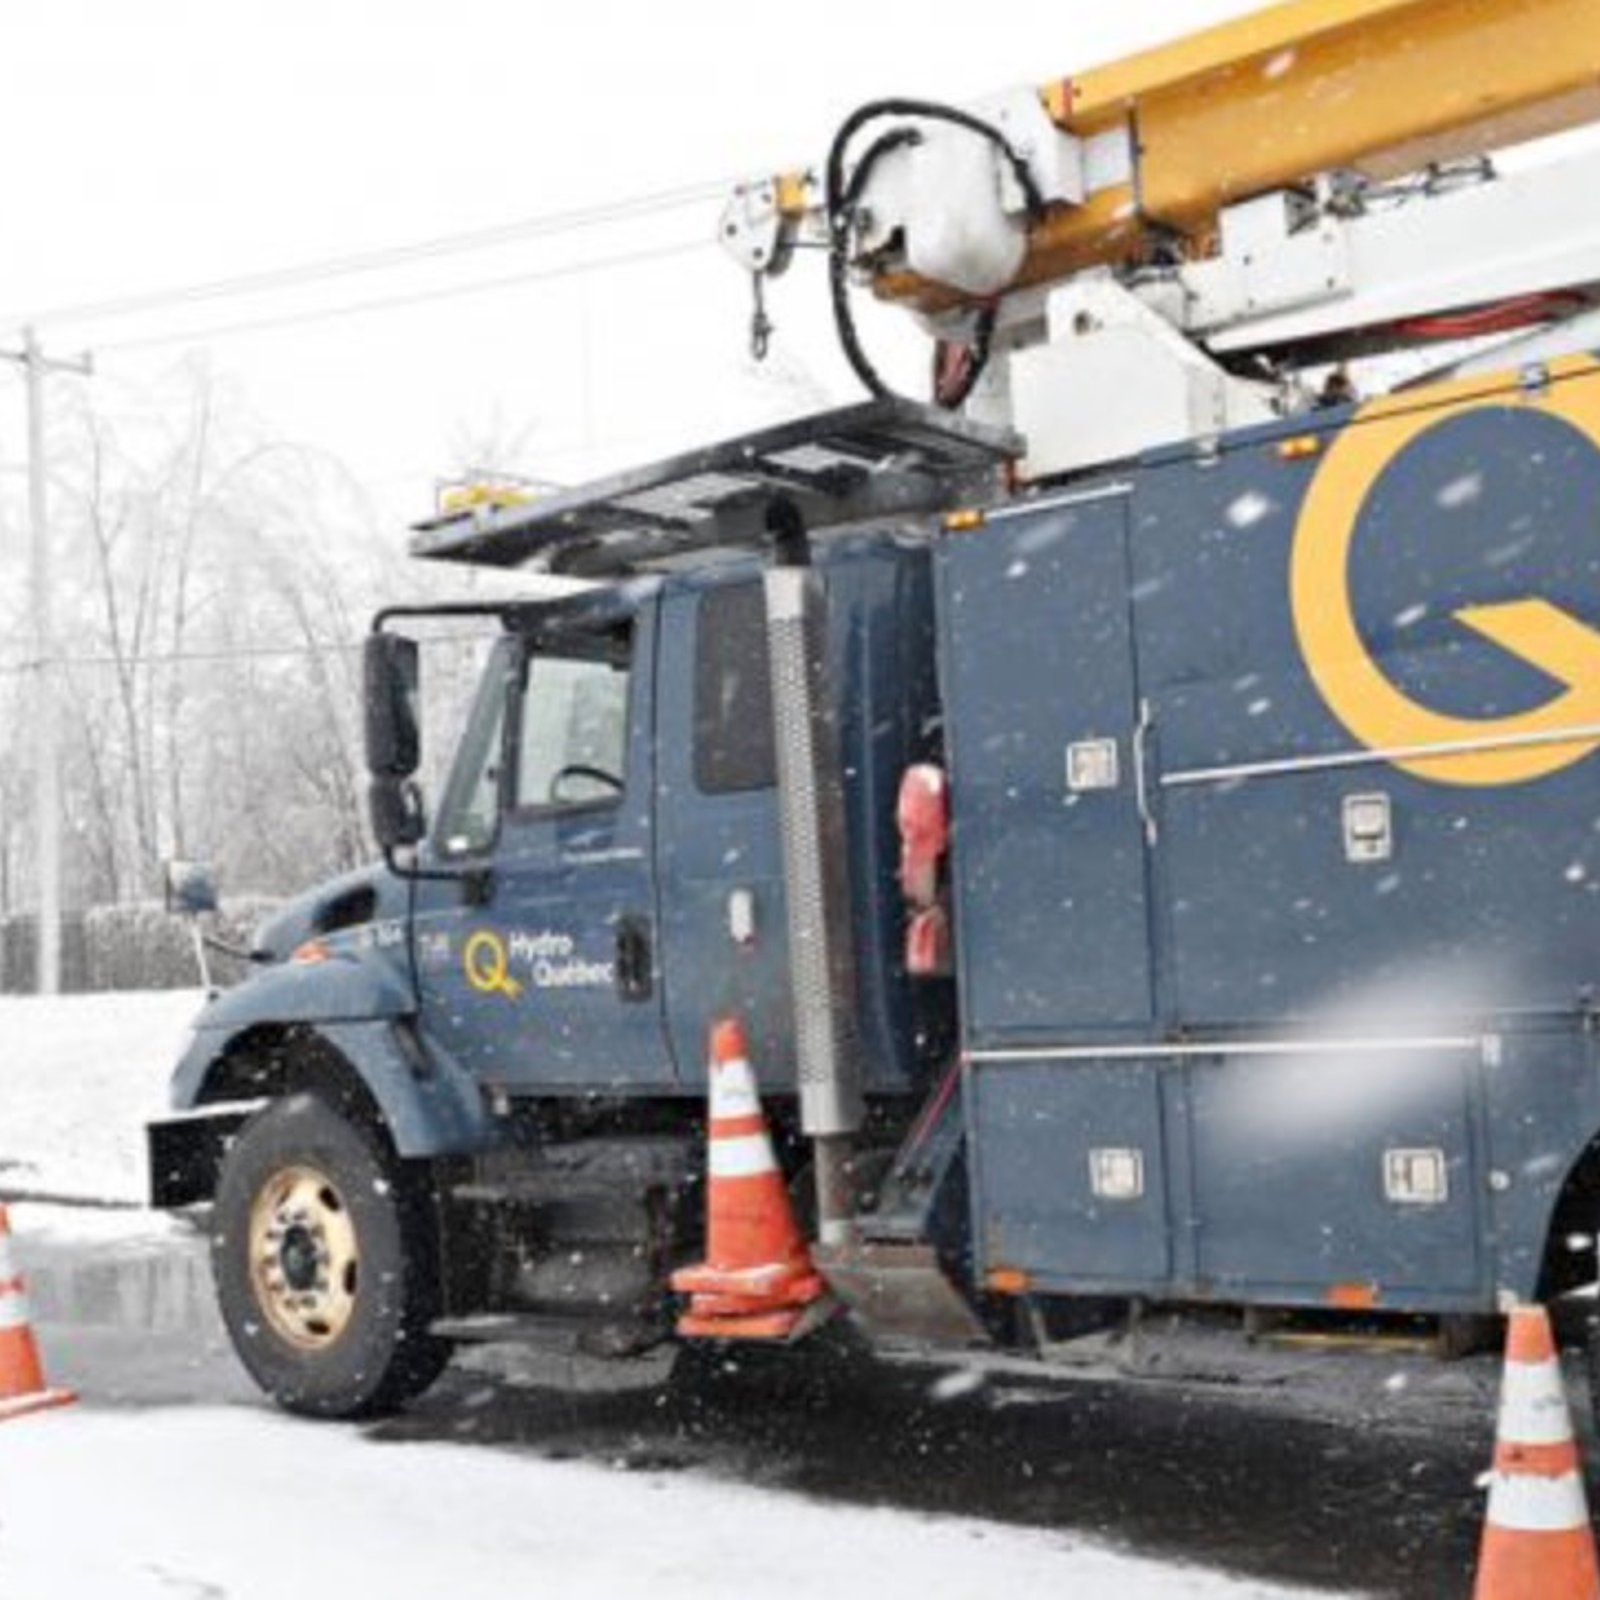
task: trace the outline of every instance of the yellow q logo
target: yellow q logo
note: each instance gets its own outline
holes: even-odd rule
[[[468,982],[474,990],[485,994],[499,993],[514,1001],[521,994],[522,984],[509,974],[509,958],[505,944],[497,933],[480,929],[468,938],[462,952],[463,969]]]
[[[1489,719],[1456,718],[1430,710],[1398,691],[1372,659],[1356,626],[1349,584],[1349,555],[1361,512],[1384,469],[1419,436],[1442,421],[1477,408],[1530,404],[1575,426],[1600,448],[1600,362],[1575,356],[1551,365],[1552,384],[1534,400],[1517,401],[1506,396],[1504,380],[1464,380],[1444,405],[1413,410],[1416,400],[1396,397],[1374,403],[1341,433],[1307,492],[1295,534],[1290,577],[1293,624],[1308,671],[1327,706],[1355,739],[1416,777],[1470,787],[1516,784],[1556,773],[1600,748],[1600,633],[1551,602],[1535,598],[1461,608],[1455,619],[1567,687],[1544,704],[1524,713]]]

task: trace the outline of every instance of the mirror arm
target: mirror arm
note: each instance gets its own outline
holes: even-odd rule
[[[387,869],[395,876],[405,882],[467,882],[485,874],[487,869],[480,865],[465,865],[455,868],[420,868],[399,862],[396,846],[383,846],[382,858]]]

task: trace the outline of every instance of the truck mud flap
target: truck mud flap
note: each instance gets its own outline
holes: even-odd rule
[[[930,1245],[868,1242],[842,1246],[815,1246],[812,1251],[813,1263],[836,1295],[874,1339],[882,1342],[973,1346],[990,1344],[990,1337],[967,1302],[949,1280]]]

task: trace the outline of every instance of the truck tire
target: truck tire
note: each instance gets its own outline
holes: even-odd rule
[[[315,1095],[298,1093],[276,1101],[245,1123],[224,1162],[214,1206],[212,1228],[213,1269],[221,1313],[236,1351],[255,1382],[283,1408],[301,1415],[348,1418],[390,1411],[427,1388],[447,1364],[451,1346],[426,1332],[439,1304],[435,1253],[419,1194],[376,1140]]]

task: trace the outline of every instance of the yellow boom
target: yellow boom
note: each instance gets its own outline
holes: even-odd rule
[[[1600,119],[1600,0],[1291,0],[1160,48],[1051,84],[1040,92],[1057,126],[1085,140],[1125,127],[1135,152],[1132,179],[1090,194],[1082,206],[1057,208],[1035,225],[1015,288],[1056,280],[1084,267],[1138,258],[1156,231],[1178,234],[1203,254],[1224,206],[1344,167],[1379,178],[1477,154]],[[901,272],[881,278],[878,292],[937,311],[957,301],[949,290]]]

